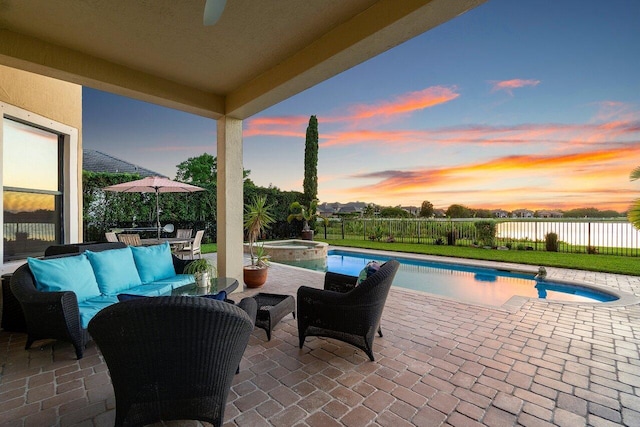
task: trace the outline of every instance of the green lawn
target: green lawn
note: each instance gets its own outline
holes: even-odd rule
[[[331,240],[315,239],[319,241],[325,241],[331,245],[412,253],[506,262],[552,267],[566,268],[640,276],[640,258],[610,255],[575,253],[561,253],[541,251],[519,251],[515,250],[505,251],[459,246],[433,245],[402,243],[389,243],[358,240]],[[212,243],[202,245],[202,253],[208,253],[217,252],[217,245]]]
[[[514,250],[506,251],[459,246],[433,245],[402,243],[389,243],[358,240],[325,240],[331,245],[383,250],[411,253],[457,257],[462,258],[509,262],[541,266],[567,268],[603,272],[615,273],[640,276],[640,258],[611,255],[561,253],[541,251],[520,251]]]
[[[215,243],[204,243],[202,244],[201,245],[201,252],[204,254],[209,253],[213,253],[217,252],[217,244]]]

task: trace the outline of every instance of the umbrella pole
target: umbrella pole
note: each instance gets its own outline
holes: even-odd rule
[[[160,238],[160,227],[159,212],[160,214],[159,207],[158,195],[159,193],[157,187],[156,190],[156,205],[157,231],[157,235],[158,241]]]

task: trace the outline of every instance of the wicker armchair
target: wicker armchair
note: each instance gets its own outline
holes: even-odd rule
[[[16,270],[11,278],[10,288],[12,293],[19,302],[26,321],[27,331],[27,338],[25,349],[29,349],[36,340],[47,339],[55,339],[72,343],[78,359],[83,357],[84,348],[90,337],[86,330],[82,328],[76,294],[70,291],[60,292],[42,292],[37,289],[34,277],[27,262]],[[126,247],[123,243],[102,244],[90,245],[61,245],[47,249],[44,253],[52,253],[57,255],[53,257],[76,255],[86,249],[97,251]],[[174,256],[173,261],[176,273],[182,273],[188,261],[180,259]]]
[[[307,336],[320,336],[332,338],[348,343],[363,350],[373,362],[373,341],[379,326],[386,299],[394,277],[399,267],[398,261],[392,260],[387,262],[374,274],[364,281],[358,286],[347,292],[338,292],[330,290],[323,290],[302,286],[297,291],[297,307],[299,342],[301,349]]]
[[[109,370],[116,398],[116,426],[140,426],[165,420],[201,420],[220,427],[223,423],[225,406],[234,375],[247,345],[253,326],[246,312],[234,305],[204,298],[175,296],[137,299],[112,305],[100,311],[90,322],[88,328],[103,356]]]

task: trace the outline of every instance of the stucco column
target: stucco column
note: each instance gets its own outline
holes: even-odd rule
[[[217,120],[217,252],[218,277],[229,277],[237,279],[239,283],[243,285],[243,214],[244,210],[243,195],[243,183],[242,120],[226,117]],[[241,291],[243,287],[241,286],[237,289]]]

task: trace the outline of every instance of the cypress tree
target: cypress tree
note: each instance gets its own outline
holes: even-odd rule
[[[308,126],[306,131],[305,152],[305,157],[304,162],[305,168],[304,173],[303,188],[304,198],[303,203],[306,207],[310,206],[312,201],[317,199],[318,183],[317,173],[318,151],[318,124],[316,116],[312,115],[310,117]]]

